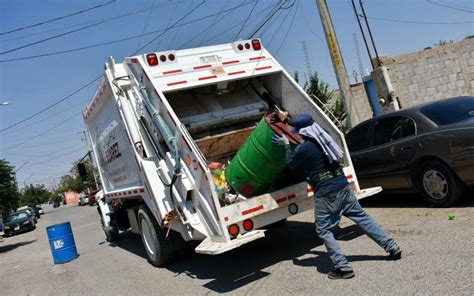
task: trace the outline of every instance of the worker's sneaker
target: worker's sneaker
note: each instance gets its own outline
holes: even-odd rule
[[[396,248],[390,251],[389,252],[389,259],[392,260],[397,260],[401,259],[402,253],[401,249],[397,246]]]
[[[337,268],[332,271],[328,273],[328,278],[331,279],[347,279],[351,278],[355,276],[354,272],[352,270],[346,271],[344,271],[338,268]]]

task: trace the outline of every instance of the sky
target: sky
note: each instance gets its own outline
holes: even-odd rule
[[[86,85],[103,73],[103,66],[110,55],[118,62],[136,52],[140,54],[156,51],[187,48],[226,43],[248,38],[280,4],[280,0],[99,0],[41,0],[2,0],[0,4],[0,102],[10,102],[0,107],[0,156],[15,166],[19,187],[30,184],[43,184],[51,189],[71,169],[73,162],[81,158],[87,153],[81,112],[94,93],[97,83]],[[474,33],[474,0],[365,0],[364,5],[379,54],[394,56],[431,47],[440,40],[459,41]],[[255,35],[289,73],[299,72],[301,81],[309,71],[315,71],[335,90],[337,85],[315,0],[285,0],[284,9],[278,10]],[[327,0],[350,81],[354,84],[353,72],[359,73],[360,66],[366,71],[370,64],[350,0]],[[306,43],[308,64],[305,57],[302,42]]]

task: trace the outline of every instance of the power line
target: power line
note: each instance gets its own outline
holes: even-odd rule
[[[155,2],[155,0],[153,0],[152,5],[149,10],[147,15],[145,23],[142,31],[142,35],[144,34],[146,29],[148,25],[149,19],[152,11],[151,7],[153,7]],[[142,38],[140,38],[137,45],[137,49],[139,48],[142,40]]]
[[[175,40],[178,35],[181,28],[182,27],[178,27],[175,31],[175,32],[172,39],[171,40],[168,46],[168,48],[172,48],[172,46]],[[189,3],[189,6],[187,10],[189,12],[191,9],[193,5],[193,3],[191,0]],[[162,34],[163,36],[166,32]]]
[[[2,132],[10,129],[30,119],[35,117],[44,112],[50,109],[64,101],[70,98],[74,95],[78,93],[97,81],[98,80],[103,76],[101,75],[100,75],[79,88],[62,98],[58,100],[54,103],[45,108],[44,108],[37,112],[27,117],[8,126],[6,128],[0,129],[0,132]]]
[[[175,26],[188,16],[191,14],[205,3],[205,0],[202,0],[199,4],[189,11],[182,17],[177,21],[170,27],[166,29],[163,33],[159,34],[148,42],[143,46],[136,50],[132,55],[134,55],[136,54],[145,48],[168,31],[170,29]]]
[[[237,39],[239,35],[242,31],[245,25],[251,16],[255,8],[258,3],[258,0],[256,0],[255,3],[252,8],[250,12],[242,25],[240,29],[237,33],[234,39],[234,40],[238,40]]]
[[[126,41],[135,39],[144,36],[154,34],[160,32],[167,31],[172,28],[176,27],[183,26],[197,22],[214,16],[219,14],[228,12],[228,11],[236,9],[236,7],[241,7],[250,4],[250,2],[228,9],[219,13],[212,14],[190,21],[177,25],[173,25],[167,28],[152,31],[144,34],[136,35],[119,39],[101,43],[82,47],[54,52],[29,56],[22,57],[3,60],[0,60],[0,63],[31,59],[50,56],[67,53],[84,50],[97,47]],[[137,53],[135,51],[132,55]],[[158,38],[162,35],[160,35],[156,38]]]
[[[210,25],[204,30],[199,33],[199,35],[203,34],[202,38],[198,46],[201,46],[206,37],[217,22],[219,22],[223,17],[224,19],[225,15],[220,15],[222,16],[216,16],[216,17]],[[227,7],[228,3],[229,0],[226,0],[223,6],[222,7],[221,12]],[[195,37],[191,39],[193,40],[197,37],[195,35]],[[245,0],[241,2],[241,4],[245,2]],[[231,12],[227,13],[230,14]]]
[[[21,39],[29,37],[62,30],[70,28],[78,27],[79,26],[91,24],[97,21],[101,21],[114,20],[121,18],[148,11],[152,9],[160,8],[173,5],[173,3],[165,3],[163,4],[154,6],[150,6],[149,8],[142,9],[119,15],[114,16],[112,17],[104,18],[94,21],[90,21],[78,23],[72,25],[64,26],[60,28],[57,28],[43,31],[16,37],[0,40],[0,42],[4,42],[14,40]],[[176,2],[175,6],[182,2]]]
[[[101,25],[105,23],[119,19],[132,14],[134,14],[137,12],[132,12],[134,13],[129,13],[102,20],[76,29],[72,30],[59,34],[46,38],[33,42],[27,44],[11,49],[1,52],[0,51],[0,55],[2,55],[13,52],[35,45],[72,34],[77,32]],[[151,8],[155,5],[152,5],[149,10],[151,13]]]
[[[38,26],[42,25],[56,21],[70,17],[76,15],[89,11],[103,7],[111,4],[117,0],[113,0],[103,4],[99,5],[89,8],[85,9],[66,15],[58,17],[45,21],[44,21],[30,25],[15,29],[9,31],[3,32],[0,33],[0,36],[3,35],[19,31]]]
[[[455,10],[471,13],[474,13],[474,11],[458,7],[451,4],[435,1],[429,0],[425,0],[426,2],[431,4],[440,6],[448,8]]]
[[[294,5],[295,1],[296,0],[293,0],[293,3],[288,7],[283,7],[286,2],[287,4],[287,1],[283,1],[280,6],[275,9],[277,10],[275,10],[269,14],[269,15],[261,25],[252,33],[248,39],[250,39],[254,37],[257,32],[261,30],[266,23],[280,10],[283,9],[287,9]]]
[[[417,21],[406,20],[394,19],[386,18],[370,17],[368,16],[367,18],[375,20],[391,22],[402,23],[418,24],[433,25],[451,25],[466,24],[470,24],[474,23],[473,21],[452,22],[437,22]],[[363,16],[361,15],[357,15],[361,18],[363,18]]]
[[[282,47],[285,43],[287,39],[289,33],[293,25],[297,11],[298,7],[300,3],[299,1],[294,10],[295,10],[290,24],[286,33],[280,46],[277,50],[275,54],[275,56],[278,55],[279,52]],[[296,3],[294,2],[293,2],[292,6]]]
[[[83,100],[72,106],[68,108],[57,111],[59,112],[54,113],[49,116],[33,122],[27,125],[25,125],[23,126],[6,133],[2,133],[4,134],[1,136],[5,136],[14,133],[18,132],[19,130],[23,130],[23,129],[36,124],[40,122],[42,122],[53,117],[63,112],[68,111],[79,106],[83,107],[83,105],[89,101],[91,100],[89,99],[85,99],[87,100]]]
[[[169,27],[174,16],[177,9],[179,5],[179,3],[175,3],[177,4],[175,5],[173,11],[170,15],[170,16],[166,25],[166,27]],[[160,38],[156,47],[157,52],[160,47],[162,40],[164,40],[164,38]]]
[[[1,149],[3,150],[8,150],[16,148],[32,140],[41,136],[54,129],[58,127],[61,127],[61,125],[75,118],[77,116],[82,114],[77,114],[75,115],[70,117],[56,125],[46,130],[39,134],[37,134],[34,136],[30,137],[26,140],[22,142],[15,144],[6,148]]]

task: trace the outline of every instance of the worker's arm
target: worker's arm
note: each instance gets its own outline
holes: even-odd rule
[[[285,150],[286,160],[287,166],[291,169],[295,169],[299,167],[303,164],[303,157],[301,152],[300,151],[300,145],[296,148],[294,153],[292,152],[290,144],[287,138],[283,135],[279,136],[280,135],[274,135],[272,138],[272,142],[278,145],[284,146]]]

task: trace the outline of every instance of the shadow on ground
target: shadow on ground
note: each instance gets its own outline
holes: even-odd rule
[[[209,280],[204,286],[213,291],[220,293],[230,292],[254,282],[271,274],[263,270],[282,261],[290,260],[295,265],[316,269],[320,272],[326,274],[332,269],[332,264],[323,247],[320,252],[312,249],[322,245],[322,241],[316,236],[313,223],[294,221],[288,221],[266,231],[266,237],[225,253],[216,256],[197,254],[193,251],[193,247],[189,247],[177,253],[177,260],[165,268],[179,275],[185,275],[194,279]],[[121,237],[120,241],[114,245],[147,259],[140,237],[126,231]],[[347,227],[338,229],[334,232],[338,240],[350,241],[364,234],[356,224]],[[352,261],[375,260],[385,260],[385,256],[349,256],[348,259]]]
[[[31,240],[29,241],[19,242],[17,243],[0,246],[0,253],[5,253],[15,249],[22,246],[30,244],[36,242],[36,240]]]
[[[360,200],[360,204],[364,207],[385,208],[429,208],[434,207],[425,202],[420,194],[408,193],[400,193],[396,194],[392,193],[386,193],[382,192],[382,193],[369,197]],[[456,203],[452,206],[453,208],[474,207],[474,189],[468,189],[465,193],[463,198]]]

